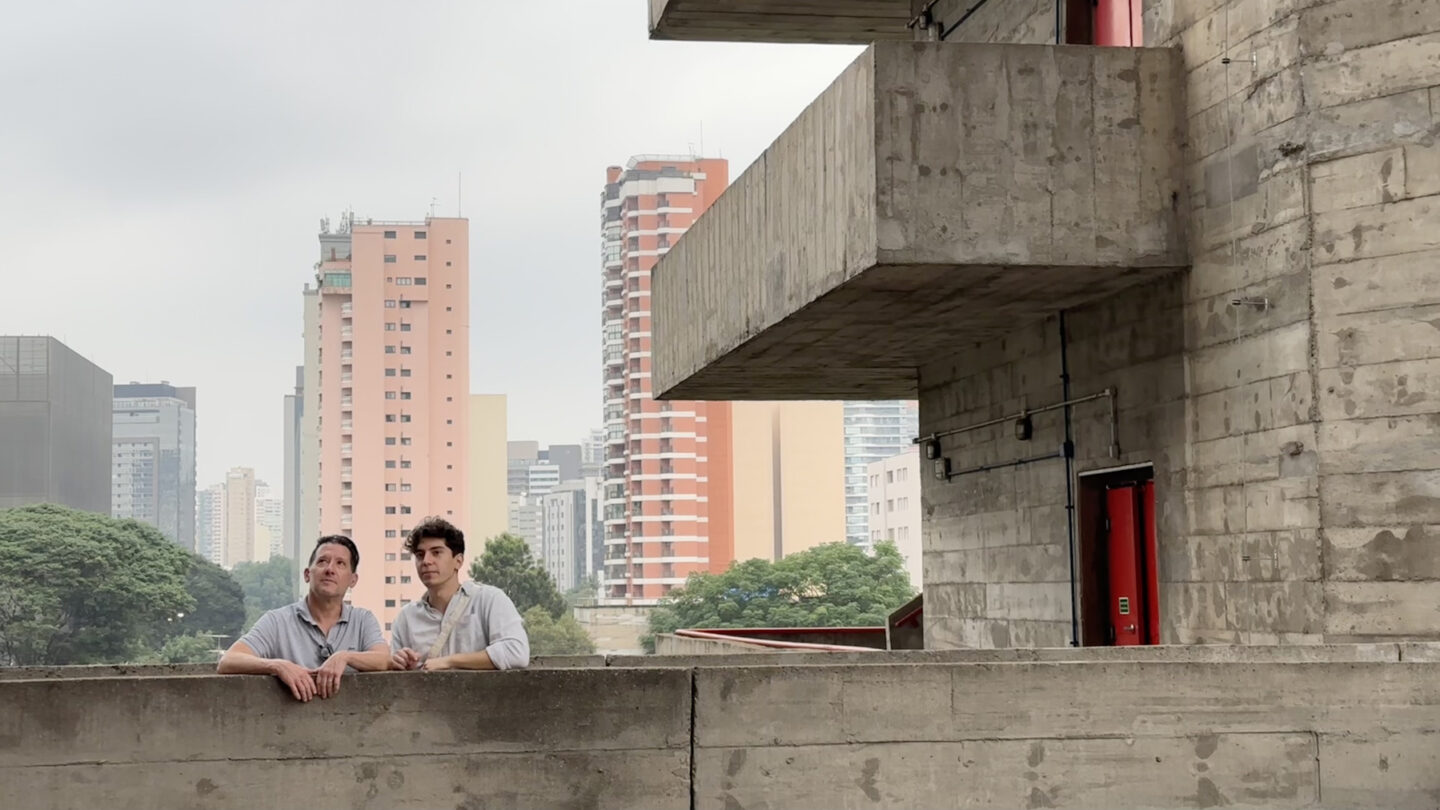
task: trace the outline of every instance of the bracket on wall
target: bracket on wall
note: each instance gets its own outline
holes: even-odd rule
[[[1264,311],[1268,311],[1270,304],[1269,298],[1264,297],[1236,297],[1229,300],[1230,306],[1246,306],[1255,308]]]

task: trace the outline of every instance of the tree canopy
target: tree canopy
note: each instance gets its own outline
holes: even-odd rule
[[[648,619],[652,635],[686,628],[803,627],[873,626],[885,624],[888,614],[914,596],[900,553],[892,542],[877,543],[873,557],[859,547],[843,543],[825,544],[787,556],[776,562],[756,558],[737,563],[723,574],[693,573],[685,584],[664,597]],[[653,650],[653,635],[641,641]]]
[[[569,610],[565,598],[559,591],[552,576],[534,557],[526,540],[507,533],[488,539],[481,557],[471,565],[471,577],[479,582],[499,588],[509,596],[522,616],[532,607],[541,606],[555,619],[559,619]]]
[[[192,563],[186,579],[186,589],[194,601],[194,606],[179,623],[178,632],[184,634],[213,634],[233,638],[238,637],[246,623],[245,595],[240,585],[231,574],[212,562],[197,555],[192,555]]]
[[[554,619],[543,606],[534,606],[522,614],[532,655],[581,655],[595,653],[595,646],[588,634],[568,610],[559,620]]]
[[[187,589],[187,577],[194,564],[194,555],[171,542],[153,527],[131,520],[120,520],[49,504],[0,510],[0,662],[18,665],[55,665],[122,662],[132,660],[155,648],[175,630],[176,622],[195,608],[195,599]]]
[[[244,593],[245,622],[244,627],[248,629],[266,611],[294,602],[297,598],[295,594],[297,571],[295,562],[285,557],[276,556],[259,563],[243,562],[235,565],[232,574]]]

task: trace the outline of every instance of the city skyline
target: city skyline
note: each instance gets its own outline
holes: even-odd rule
[[[121,381],[170,379],[197,388],[206,413],[197,426],[197,482],[214,483],[238,465],[279,487],[285,479],[282,396],[294,388],[294,368],[302,358],[300,285],[311,278],[315,223],[349,209],[375,217],[454,216],[463,181],[463,215],[471,220],[473,346],[512,346],[510,335],[527,334],[527,351],[477,351],[471,358],[471,391],[507,394],[509,434],[557,444],[582,443],[599,422],[601,380],[594,349],[594,194],[596,169],[636,151],[703,152],[728,158],[735,176],[853,59],[857,47],[650,43],[635,21],[644,15],[643,1],[610,3],[564,2],[556,10],[573,22],[551,44],[595,68],[578,74],[546,62],[513,72],[526,46],[508,33],[532,25],[524,8],[457,6],[397,17],[378,3],[347,4],[345,11],[267,2],[231,9],[151,2],[96,8],[78,17],[54,6],[25,6],[0,35],[0,69],[30,77],[5,89],[12,122],[0,134],[0,170],[8,179],[0,203],[0,239],[8,266],[46,270],[11,274],[12,294],[0,301],[0,320],[11,334],[52,335]],[[648,85],[669,100],[640,118],[614,115],[612,90],[662,55],[685,53]],[[404,99],[405,113],[384,114],[339,138],[332,124],[374,98]],[[390,52],[421,55],[414,59],[373,60],[359,44],[383,41]],[[88,228],[84,241],[67,237],[77,220]],[[86,133],[102,130],[114,136],[94,144]],[[566,87],[567,103],[553,104],[555,87]],[[236,243],[236,230],[257,235]],[[543,313],[546,329],[529,327]],[[137,43],[147,56],[129,58]]]

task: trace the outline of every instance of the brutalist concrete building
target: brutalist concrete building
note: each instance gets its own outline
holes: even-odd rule
[[[680,399],[919,398],[923,464],[925,643],[932,648],[1231,642],[1294,644],[1440,635],[1440,252],[1440,6],[1432,0],[921,0],[748,3],[720,0],[650,0],[653,38],[867,43],[865,50],[725,193],[659,265],[654,280],[656,392]]]

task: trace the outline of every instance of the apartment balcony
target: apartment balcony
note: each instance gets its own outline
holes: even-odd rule
[[[913,17],[911,0],[772,0],[765,2],[750,0],[650,0],[650,38],[655,39],[756,42],[867,44],[879,40],[910,40],[914,33],[907,26]]]
[[[685,400],[912,399],[917,396],[916,367],[961,345],[991,339],[1067,308],[1087,303],[1188,266],[1184,235],[1181,101],[1186,85],[1174,50],[927,42],[877,42],[866,49],[710,208],[657,267],[653,276],[654,390],[659,398]]]

